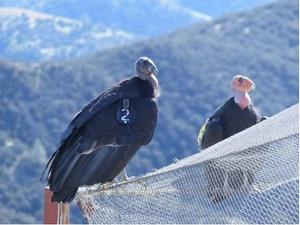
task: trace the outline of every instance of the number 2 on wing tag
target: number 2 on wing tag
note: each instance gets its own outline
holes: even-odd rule
[[[127,109],[123,109],[121,110],[123,114],[124,111],[125,113],[126,114],[122,116],[121,119],[122,120],[124,124],[126,124],[131,121],[130,120],[128,117],[130,113],[131,112]]]

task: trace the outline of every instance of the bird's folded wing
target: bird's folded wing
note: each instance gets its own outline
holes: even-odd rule
[[[91,118],[100,111],[117,101],[124,98],[134,98],[139,97],[137,92],[134,86],[130,80],[126,80],[119,83],[115,86],[99,95],[91,101],[81,110],[74,116],[71,122],[65,131],[61,135],[60,143],[63,143],[75,130],[79,128],[84,124]]]
[[[204,149],[209,147],[223,140],[223,127],[219,120],[215,119],[216,120],[209,121],[207,122],[201,143],[201,148]]]

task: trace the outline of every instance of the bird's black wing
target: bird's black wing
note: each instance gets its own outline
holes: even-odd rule
[[[124,80],[120,82],[113,87],[103,92],[96,97],[92,100],[75,115],[66,130],[62,133],[60,141],[61,144],[68,138],[77,130],[91,118],[100,111],[116,101],[121,99],[125,97],[129,98],[133,98],[138,97],[136,91],[131,89],[135,86],[131,85],[134,81],[134,77],[130,79]]]
[[[76,136],[77,131],[88,121],[95,115],[100,111],[106,108],[113,103],[125,97],[130,98],[134,98],[138,97],[138,90],[135,89],[136,87],[135,83],[138,77],[134,77],[132,78],[123,80],[111,88],[101,93],[95,98],[92,100],[85,106],[74,116],[66,130],[62,134],[60,140],[60,146],[57,151],[54,152],[48,162],[42,174],[41,180],[47,168],[48,170],[49,165],[54,166],[53,162],[58,153],[70,147],[65,145],[70,145],[71,139],[77,139],[72,137]],[[83,149],[87,149],[92,145],[91,140],[76,140],[76,144],[79,145]],[[48,177],[51,170],[51,167],[48,173]],[[72,146],[75,143],[71,143]],[[85,150],[81,150],[82,152]]]
[[[217,119],[213,119],[215,120],[207,121],[207,122],[203,136],[201,143],[201,148],[204,149],[209,147],[223,140],[223,127],[219,120]]]

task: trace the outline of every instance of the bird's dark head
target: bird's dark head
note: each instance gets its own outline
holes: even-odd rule
[[[136,72],[139,77],[144,80],[148,80],[152,85],[154,89],[154,96],[157,97],[159,96],[160,92],[159,93],[159,88],[158,81],[156,77],[158,73],[158,70],[154,63],[150,58],[144,56],[139,58],[138,58],[135,64],[135,66]]]
[[[157,76],[158,72],[158,70],[156,66],[152,60],[149,58],[144,56],[139,58],[138,58],[135,64],[135,68],[137,75],[142,76],[150,76],[152,74],[156,76]]]

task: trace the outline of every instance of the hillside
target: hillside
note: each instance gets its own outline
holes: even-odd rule
[[[175,157],[179,159],[197,152],[196,138],[199,127],[218,105],[222,103],[230,96],[229,81],[234,74],[244,74],[249,76],[255,81],[257,90],[251,94],[255,106],[262,114],[270,116],[298,102],[298,51],[299,47],[298,38],[298,1],[284,1],[247,12],[230,16],[211,22],[179,30],[169,35],[125,47],[112,50],[66,63],[56,63],[28,64],[0,61],[0,102],[2,106],[0,110],[0,126],[1,130],[0,137],[2,167],[1,180],[11,179],[9,183],[3,182],[0,188],[1,209],[0,222],[41,222],[41,185],[38,180],[44,166],[45,155],[49,156],[58,144],[58,137],[67,125],[72,115],[94,96],[117,81],[133,73],[133,64],[138,56],[147,55],[155,61],[159,70],[159,80],[162,94],[159,100],[159,108],[160,112],[157,130],[151,145],[143,148],[131,162],[129,168],[129,175],[138,175],[171,163]]]
[[[56,14],[62,16],[74,19],[87,18],[95,23],[100,23],[108,27],[120,29],[125,31],[143,36],[156,36],[193,23],[201,21],[209,21],[213,18],[224,16],[225,14],[253,8],[256,6],[276,1],[274,0],[212,0],[208,1],[190,0],[146,0],[142,1],[136,0],[128,0],[124,1],[116,0],[111,1],[101,0],[88,0],[84,2],[77,0],[67,0],[61,1],[43,0],[39,1],[31,0],[2,0],[0,6],[12,6],[26,8],[52,14]]]

